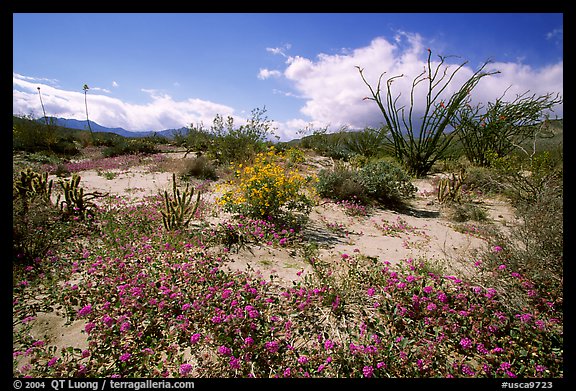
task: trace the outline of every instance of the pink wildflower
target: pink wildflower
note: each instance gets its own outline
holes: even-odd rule
[[[192,369],[192,365],[190,364],[182,364],[179,371],[182,376],[184,376],[188,374]]]

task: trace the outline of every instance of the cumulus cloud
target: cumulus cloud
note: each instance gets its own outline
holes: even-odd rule
[[[281,72],[277,70],[269,70],[265,68],[261,68],[257,76],[259,79],[264,80],[273,77],[278,77],[282,76],[282,72]]]
[[[217,114],[234,117],[234,109],[228,106],[200,99],[189,99],[177,102],[168,95],[152,89],[141,89],[149,94],[151,100],[145,104],[136,104],[128,103],[116,98],[96,93],[88,93],[88,104],[90,119],[101,125],[109,127],[120,127],[133,131],[163,130],[169,128],[177,128],[195,123],[211,123]],[[70,91],[58,88],[45,84],[32,82],[24,76],[13,73],[13,114],[19,114],[41,116],[41,108],[38,96],[37,87],[41,87],[42,97],[47,115],[51,116],[85,120],[84,92]]]
[[[404,75],[395,80],[391,87],[394,98],[398,97],[398,107],[405,105],[409,108],[410,91],[414,78],[425,69],[428,52],[421,35],[404,32],[398,32],[392,41],[380,37],[374,38],[368,46],[337,54],[321,54],[312,59],[299,56],[287,57],[283,76],[292,83],[297,95],[304,98],[305,102],[299,112],[307,119],[287,121],[279,126],[289,139],[296,137],[297,127],[305,123],[330,124],[332,131],[344,126],[359,128],[380,126],[385,119],[374,101],[362,99],[371,93],[362,80],[356,67],[361,67],[367,80],[375,89],[381,74],[385,72],[381,85],[383,99],[386,95],[386,80],[394,76]],[[563,95],[563,61],[538,69],[525,64],[499,62],[489,63],[485,70],[490,71],[500,71],[500,73],[482,78],[472,94],[472,104],[492,102],[501,96],[510,87],[505,96],[506,100],[513,100],[516,95],[527,91],[538,96],[550,93]],[[457,91],[464,82],[479,69],[467,63],[457,73],[445,92],[446,97]],[[424,111],[424,82],[415,89],[415,113]],[[445,64],[449,66],[448,76],[466,60],[448,57]],[[433,68],[440,62],[436,52],[432,49]],[[563,106],[559,105],[553,112],[560,117],[563,115]]]

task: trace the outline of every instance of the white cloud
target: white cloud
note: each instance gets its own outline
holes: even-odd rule
[[[91,90],[107,93],[111,93],[111,91],[107,89],[99,87],[91,87]]]
[[[292,45],[290,43],[286,43],[288,44],[285,44],[281,47],[270,48],[266,48],[266,52],[267,51],[275,55],[280,55],[286,58],[288,57],[286,53],[285,52],[290,49]]]
[[[26,76],[13,72],[13,77],[22,80],[26,80],[31,82],[35,82],[46,83],[53,85],[57,85],[58,81],[57,79],[41,78]]]
[[[287,58],[283,76],[292,83],[295,94],[304,98],[305,102],[300,111],[304,115],[304,120],[297,119],[286,121],[279,126],[287,139],[299,137],[296,132],[302,124],[315,123],[322,127],[329,124],[332,131],[344,126],[355,128],[363,128],[367,126],[378,126],[385,121],[375,101],[362,99],[371,93],[362,80],[356,66],[363,68],[366,79],[375,89],[381,72],[386,72],[381,80],[382,98],[386,98],[386,80],[391,77],[404,74],[402,78],[396,79],[391,88],[394,98],[400,94],[398,103],[409,108],[410,91],[414,78],[424,70],[428,53],[420,35],[400,31],[391,42],[380,37],[374,39],[368,46],[337,54],[321,54],[313,59],[297,56]],[[519,63],[510,63],[498,62],[489,64],[485,70],[500,70],[500,74],[483,77],[472,93],[473,103],[483,103],[492,102],[501,96],[508,87],[512,85],[505,98],[511,100],[518,94],[528,91],[538,96],[551,93],[563,95],[563,61],[538,69]],[[458,89],[478,68],[469,63],[459,70],[443,96],[449,96]],[[424,82],[415,89],[415,112],[422,111],[424,104]],[[448,75],[466,59],[449,59],[445,62],[450,65]],[[563,106],[560,105],[553,110],[560,118],[563,114]],[[433,67],[438,64],[437,53],[432,49]]]
[[[550,40],[551,39],[560,39],[560,41],[563,37],[563,28],[561,27],[562,28],[557,28],[551,31],[546,34],[546,39]]]
[[[181,101],[175,101],[171,97],[156,90],[141,89],[150,95],[150,102],[143,104],[131,104],[112,97],[96,93],[88,93],[87,101],[90,119],[101,125],[111,127],[120,127],[133,131],[163,130],[169,128],[177,128],[200,122],[211,124],[216,115],[233,116],[234,109],[225,105],[199,99],[189,99]],[[14,74],[13,81],[13,114],[19,114],[41,116],[42,111],[38,96],[37,87],[41,87],[43,100],[47,115],[52,116],[84,120],[85,116],[84,91],[68,91],[45,84],[32,83],[20,75]],[[240,122],[242,118],[234,118]]]
[[[261,68],[257,76],[259,79],[264,80],[273,77],[278,77],[282,76],[282,73],[280,71],[274,70],[270,70],[263,68]]]

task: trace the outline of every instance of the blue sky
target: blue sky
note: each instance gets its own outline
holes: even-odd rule
[[[266,107],[268,118],[274,121],[277,135],[283,140],[300,137],[303,129],[328,127],[330,131],[346,126],[356,128],[379,125],[384,119],[374,102],[362,100],[369,92],[355,66],[362,66],[369,82],[376,83],[379,75],[406,75],[395,87],[394,93],[407,97],[412,79],[423,70],[429,47],[434,55],[457,55],[461,58],[448,61],[455,65],[469,61],[454,80],[454,88],[488,59],[493,60],[489,67],[502,73],[482,79],[472,94],[474,103],[487,103],[500,97],[508,87],[507,99],[529,90],[531,94],[563,93],[563,13],[369,13],[216,14],[120,13],[43,14],[17,13],[13,15],[13,113],[42,116],[37,87],[40,87],[47,115],[86,120],[83,85],[88,84],[88,106],[90,119],[102,125],[136,131],[176,128],[199,123],[209,126],[216,115],[233,116],[237,125],[246,120],[253,109]],[[553,114],[562,117],[563,108],[560,104]]]

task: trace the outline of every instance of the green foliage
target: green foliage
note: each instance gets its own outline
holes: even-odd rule
[[[470,202],[465,203],[451,204],[451,210],[450,219],[456,222],[464,222],[472,220],[480,222],[488,220],[488,215],[486,211],[482,208]]]
[[[561,183],[563,175],[563,163],[560,157],[554,156],[549,151],[545,151],[528,157],[517,154],[511,154],[504,157],[495,157],[493,154],[490,160],[490,164],[494,169],[494,180],[500,184],[501,191],[510,198],[515,205],[534,202],[538,200],[551,189],[557,192],[561,192],[562,188],[557,184]]]
[[[155,144],[145,139],[133,139],[121,138],[123,139],[113,140],[113,145],[106,148],[102,151],[103,157],[111,157],[123,155],[150,154],[154,154],[159,152],[159,150]]]
[[[347,160],[351,157],[351,153],[347,148],[345,144],[350,132],[348,132],[346,127],[340,128],[337,132],[331,133],[327,133],[329,127],[323,127],[325,128],[312,129],[312,134],[307,136],[302,139],[301,144],[302,147],[314,150],[318,154],[336,159]],[[306,129],[301,132],[305,133],[310,132],[310,129]]]
[[[207,153],[210,158],[214,159],[220,164],[228,164],[232,162],[243,162],[250,159],[258,153],[265,151],[267,147],[266,142],[267,138],[273,133],[272,121],[268,120],[266,114],[266,107],[252,110],[252,116],[247,123],[238,127],[234,126],[234,117],[228,116],[225,120],[221,115],[217,115],[214,120],[210,132],[213,138],[208,145]]]
[[[375,202],[389,206],[398,206],[407,198],[413,197],[417,189],[411,182],[409,175],[398,166],[384,160],[379,160],[366,163],[360,170],[340,163],[330,170],[321,170],[318,176],[317,191],[321,196],[336,200],[344,200],[358,202],[364,204]]]
[[[64,196],[64,200],[60,201],[62,195],[58,195],[56,203],[59,207],[62,214],[63,219],[85,220],[84,219],[92,220],[96,214],[98,207],[92,200],[102,197],[104,197],[108,194],[103,194],[99,192],[91,192],[85,193],[83,188],[79,186],[81,178],[78,174],[74,173],[68,180],[60,179],[59,183],[61,187]]]
[[[235,168],[237,179],[231,183],[232,187],[226,190],[219,200],[220,204],[228,211],[255,218],[270,219],[277,221],[282,221],[287,224],[293,223],[299,225],[301,221],[306,219],[311,210],[312,201],[306,192],[306,186],[312,178],[301,175],[297,168],[289,167],[285,162],[285,157],[281,154],[277,154],[272,146],[267,153],[260,153],[256,155],[251,165],[238,164]]]
[[[354,169],[340,162],[338,162],[330,169],[322,169],[318,174],[318,181],[316,184],[316,188],[319,195],[333,200],[346,201],[356,200],[363,204],[367,204],[369,200],[364,187],[361,182],[357,169]]]
[[[79,151],[74,141],[73,135],[69,132],[64,131],[64,129],[55,125],[53,118],[47,119],[45,123],[37,121],[30,116],[15,117],[13,119],[13,136],[12,141],[14,150],[30,152],[34,153],[44,151],[52,154],[56,154],[66,156],[72,156],[77,155]]]
[[[185,147],[186,149],[185,157],[191,152],[196,152],[200,154],[207,152],[214,139],[214,135],[211,134],[209,130],[204,128],[203,124],[196,125],[190,125],[187,131],[186,135],[184,135],[179,131],[174,134],[174,145]]]
[[[387,142],[387,136],[388,132],[386,128],[377,129],[368,128],[355,132],[350,132],[348,137],[344,140],[344,145],[351,155],[360,155],[369,158],[373,158],[382,157],[386,152],[390,146]]]
[[[52,203],[51,198],[53,180],[48,180],[48,173],[40,174],[28,168],[20,172],[14,177],[13,194],[13,229],[12,234],[14,261],[29,263],[45,254],[63,234],[66,227],[58,222],[60,214]]]
[[[195,203],[192,203],[192,198],[194,194],[194,188],[190,189],[189,184],[187,184],[185,189],[182,193],[177,187],[176,182],[176,175],[173,173],[172,190],[172,197],[169,196],[168,191],[164,191],[164,209],[162,212],[162,218],[165,229],[170,231],[185,228],[187,227],[194,216],[199,206],[201,193],[198,191]]]
[[[494,102],[489,102],[486,109],[481,105],[474,107],[470,106],[469,101],[458,109],[457,113],[453,118],[453,125],[458,131],[466,155],[471,162],[481,166],[488,166],[492,157],[504,157],[527,140],[541,136],[548,132],[543,126],[548,122],[543,120],[545,112],[562,102],[558,95],[547,94],[536,97],[537,95],[527,96],[528,91],[509,102],[503,100],[504,94]]]
[[[413,197],[417,189],[411,182],[410,176],[401,168],[396,165],[384,160],[371,161],[359,170],[361,182],[370,198],[383,204],[393,206],[401,203],[404,199]]]
[[[15,262],[29,263],[42,256],[53,246],[58,233],[58,229],[57,220],[60,214],[39,195],[33,195],[25,200],[14,200],[12,211],[12,219],[13,229],[12,234],[13,254]]]
[[[436,160],[441,159],[457,132],[445,133],[445,129],[450,125],[460,106],[464,103],[468,96],[482,78],[500,72],[487,72],[483,71],[488,62],[484,63],[446,102],[441,96],[453,79],[456,74],[467,62],[462,63],[448,76],[448,67],[443,65],[447,57],[439,56],[440,61],[434,68],[431,59],[431,52],[428,48],[427,64],[423,72],[413,80],[410,98],[410,105],[407,116],[403,106],[397,107],[399,95],[394,97],[391,88],[392,83],[403,75],[394,76],[387,80],[387,94],[385,100],[381,97],[380,86],[384,72],[380,76],[376,89],[369,84],[363,74],[363,69],[357,67],[364,82],[369,88],[371,96],[364,99],[372,100],[376,102],[384,117],[387,126],[391,133],[395,154],[398,160],[404,164],[409,174],[419,177],[425,176]],[[419,125],[413,123],[415,88],[421,83],[426,83],[426,102],[422,117],[418,109]]]

